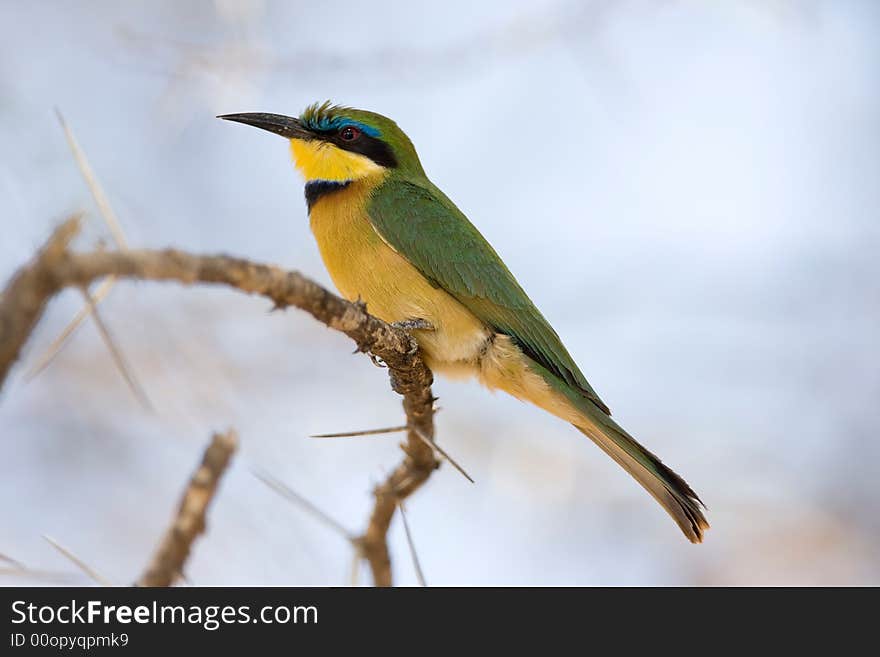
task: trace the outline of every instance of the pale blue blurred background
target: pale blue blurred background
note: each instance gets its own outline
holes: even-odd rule
[[[880,4],[868,1],[446,2],[33,2],[0,0],[0,280],[29,258],[61,218],[78,209],[88,213],[81,249],[110,239],[65,144],[52,108],[63,110],[111,199],[132,245],[225,252],[295,268],[329,285],[308,227],[301,186],[280,138],[212,118],[223,112],[262,111],[296,114],[310,101],[328,99],[389,114],[410,134],[430,175],[487,236],[556,328],[616,417],[694,486],[709,506],[712,527],[703,546],[690,546],[650,497],[575,430],[547,415],[471,384],[439,381],[438,439],[477,479],[473,487],[447,465],[408,504],[410,523],[429,584],[880,584],[880,339]],[[351,352],[351,342],[296,311],[268,314],[269,302],[220,290],[131,283],[118,285],[101,309],[157,409],[155,416],[142,410],[122,381],[92,324],[85,325],[49,369],[29,384],[22,376],[82,303],[72,291],[53,301],[0,397],[0,552],[41,570],[76,572],[40,535],[48,533],[117,584],[133,581],[148,559],[213,428],[237,427],[244,444],[210,514],[210,528],[187,567],[193,584],[348,584],[352,556],[345,542],[253,478],[251,467],[264,467],[355,531],[366,523],[372,486],[399,461],[398,436],[315,441],[309,433],[388,426],[403,417],[383,371]],[[391,537],[397,583],[416,583],[402,528],[396,520]],[[32,583],[7,573],[0,583]]]

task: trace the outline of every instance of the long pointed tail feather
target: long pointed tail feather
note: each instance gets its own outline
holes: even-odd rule
[[[539,373],[550,386],[567,398],[576,408],[579,416],[573,424],[612,458],[652,495],[676,522],[686,537],[693,543],[700,543],[709,524],[703,513],[705,507],[700,499],[684,479],[667,466],[655,455],[640,444],[608,415],[588,398],[542,368],[532,364],[532,368]]]
[[[588,395],[572,386],[512,345],[496,339],[491,357],[485,357],[481,369],[481,381],[491,388],[501,389],[520,399],[530,402],[570,422],[593,441],[632,476],[652,495],[677,523],[690,542],[699,543],[709,525],[702,511],[703,504],[691,487],[657,457],[641,445],[621,427]]]
[[[688,483],[656,457],[590,400],[555,377],[548,377],[545,372],[544,380],[561,393],[578,409],[580,417],[573,425],[599,446],[651,494],[674,520],[691,543],[703,543],[703,534],[710,526],[703,513],[705,506]]]
[[[632,476],[652,495],[677,523],[687,538],[694,543],[701,543],[704,531],[710,526],[702,511],[703,503],[685,480],[660,461],[656,456],[641,445],[613,420],[598,409],[593,410],[585,406],[583,426],[574,425],[592,440]]]

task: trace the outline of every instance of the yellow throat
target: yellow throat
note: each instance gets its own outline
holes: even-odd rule
[[[310,140],[290,139],[291,149],[296,167],[302,174],[306,181],[321,180],[336,182],[341,182],[358,180],[384,171],[384,167],[377,164],[366,156],[341,149],[330,143],[318,140]]]

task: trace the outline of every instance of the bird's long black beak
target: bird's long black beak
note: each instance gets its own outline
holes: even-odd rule
[[[217,116],[217,118],[242,123],[266,130],[290,139],[311,139],[315,136],[303,126],[299,119],[278,114],[264,113],[237,113]]]

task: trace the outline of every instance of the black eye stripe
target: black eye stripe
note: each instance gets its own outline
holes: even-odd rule
[[[386,143],[379,139],[362,132],[358,138],[351,141],[343,140],[339,134],[327,134],[324,139],[345,150],[363,155],[369,158],[377,164],[387,168],[393,168],[397,166],[397,161],[391,148]]]

